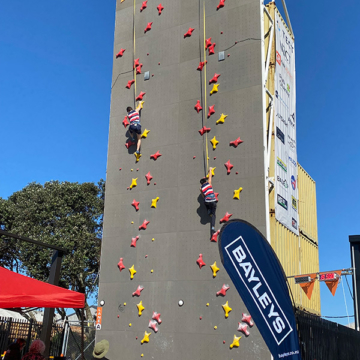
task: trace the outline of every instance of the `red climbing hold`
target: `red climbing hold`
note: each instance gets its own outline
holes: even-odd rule
[[[216,199],[218,202],[218,197],[219,193],[214,193]]]
[[[218,235],[220,231],[221,230],[216,230],[218,231],[214,232],[211,238],[212,243],[213,242],[217,242]]]
[[[239,321],[238,325],[238,329],[237,330],[242,332],[247,336],[251,335],[250,334],[247,329],[248,325],[246,324],[241,324]]]
[[[123,122],[122,120],[122,124],[123,124],[125,128],[130,124],[128,120],[127,116],[125,116]]]
[[[196,260],[198,261],[196,261],[200,268],[200,269],[207,264],[203,261],[202,254],[199,254],[199,258]]]
[[[188,28],[190,29],[184,34],[184,38],[189,37],[193,34],[191,33],[196,29],[192,28]]]
[[[205,132],[210,132],[211,128],[207,128],[204,126],[203,128],[199,130],[199,132],[201,135],[202,137]]]
[[[149,323],[148,327],[154,330],[155,333],[159,332],[158,331],[157,322],[154,320],[150,320]]]
[[[141,5],[140,12],[142,12],[146,7],[147,9],[147,1],[149,0],[146,0],[142,2],[142,7]]]
[[[121,49],[117,55],[116,53],[116,58],[121,57],[122,57],[125,51],[125,49],[121,48]]]
[[[230,217],[234,214],[229,214],[227,211],[225,215],[220,221],[220,223],[226,222],[229,221]]]
[[[212,43],[211,42],[211,37],[207,39],[206,38],[205,45],[205,49],[209,49],[207,48],[210,47]]]
[[[209,55],[214,54],[215,54],[214,47],[215,49],[216,43],[214,43],[208,48],[209,50]]]
[[[153,312],[152,319],[157,321],[159,325],[160,323],[161,325],[162,321],[160,318],[161,314],[156,312]]]
[[[144,229],[142,230],[146,230],[147,226],[150,222],[151,221],[148,221],[145,219],[142,224],[142,225],[139,226],[139,230]]]
[[[136,243],[139,238],[139,235],[134,238],[132,238],[131,245],[131,247],[136,247]]]
[[[126,86],[126,88],[130,89],[132,85],[135,81],[134,79],[130,80],[129,80]]]
[[[246,313],[242,313],[242,321],[248,323],[251,328],[254,324],[252,320],[251,319],[251,315],[247,315]]]
[[[130,146],[136,145],[136,143],[132,141],[128,141],[130,142],[125,143],[126,148],[129,149]]]
[[[136,74],[141,74],[141,69],[143,65],[141,62],[136,68]]]
[[[197,156],[193,156],[193,159],[197,158],[195,157]]]
[[[201,105],[200,104],[200,100],[197,100],[197,102],[194,108],[198,111],[196,112],[199,113],[199,111],[203,109]]]
[[[160,16],[162,12],[162,11],[164,8],[161,3],[160,3],[157,8],[159,13]]]
[[[158,150],[155,154],[150,155],[150,158],[156,160],[157,160],[158,157],[162,156]]]
[[[140,210],[139,209],[139,202],[138,202],[134,199],[132,203],[130,204],[135,207],[136,211]]]
[[[152,27],[153,22],[149,22],[144,30],[144,33],[146,33],[146,32],[151,30],[151,25]]]
[[[230,142],[230,145],[234,146],[235,148],[244,141],[239,138],[241,137],[239,137],[235,140]]]
[[[123,258],[120,258],[120,260],[118,264],[118,265],[120,272],[124,269],[126,268],[123,263]]]
[[[233,166],[230,162],[230,160],[229,160],[224,164],[227,169],[227,174],[230,174],[231,170],[233,167]]]
[[[149,185],[152,178],[153,178],[150,173],[149,171],[145,176],[147,181],[147,185]]]
[[[226,291],[230,288],[229,285],[225,284],[224,283],[220,291],[219,290],[216,294],[218,297],[219,295],[226,296]]]
[[[139,65],[139,58],[138,58],[134,60],[134,64],[133,69],[135,69],[135,67]]]
[[[217,11],[218,10],[223,7],[225,6],[225,0],[220,0],[220,2],[217,7]]]
[[[139,95],[136,97],[136,101],[140,101],[143,100],[143,96],[147,93],[146,92],[142,92],[142,90]]]
[[[211,115],[216,113],[215,112],[214,106],[216,105],[211,105],[213,106],[209,106],[208,118],[210,118]]]
[[[211,80],[209,80],[209,84],[213,83],[217,83],[218,79],[221,75],[222,74],[219,74],[215,73],[215,74]]]
[[[207,62],[207,61],[203,62],[200,62],[198,68],[197,66],[197,70],[202,71],[203,68]]]
[[[144,288],[144,287],[140,285],[138,286],[136,291],[132,293],[132,296],[140,296],[141,292]]]

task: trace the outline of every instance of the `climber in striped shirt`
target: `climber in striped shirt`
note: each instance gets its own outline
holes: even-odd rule
[[[214,191],[212,185],[212,168],[210,168],[209,171],[208,175],[208,179],[204,178],[203,177],[200,181],[201,187],[200,186],[200,191],[204,199],[204,202],[207,209],[208,213],[211,217],[211,229],[213,234],[215,231],[216,212],[217,202]]]
[[[127,116],[130,123],[129,130],[130,135],[133,139],[134,141],[137,140],[137,149],[135,155],[140,154],[141,140],[141,129],[140,118],[142,106],[142,102],[141,101],[134,111],[129,105],[127,108]]]

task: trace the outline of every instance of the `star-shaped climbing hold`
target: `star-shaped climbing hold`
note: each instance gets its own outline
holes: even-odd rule
[[[144,288],[142,285],[140,285],[138,286],[136,291],[132,293],[132,296],[140,296],[141,292]]]
[[[163,155],[158,151],[154,154],[150,155],[150,158],[156,160],[157,160],[158,156],[159,157]]]
[[[230,142],[230,147],[231,145],[234,146],[236,148],[237,146],[243,142],[244,141],[239,138],[241,137],[239,137],[235,140]]]
[[[142,224],[142,225],[139,226],[139,230],[144,229],[142,230],[146,230],[147,226],[148,225],[150,221],[148,221],[145,219]]]
[[[211,42],[212,37],[211,39],[211,37],[205,40],[205,48],[207,51],[208,47],[210,47],[212,43]]]
[[[125,143],[125,146],[128,150],[129,148],[130,147],[136,144],[136,143],[132,141],[127,141],[129,142]]]
[[[135,69],[137,65],[138,67],[139,63],[139,58],[138,58],[134,60],[134,64],[133,69]]]
[[[146,92],[142,92],[142,90],[139,95],[136,97],[136,101],[138,101],[143,100],[143,96],[147,93]]]
[[[209,50],[208,54],[210,55],[215,54],[215,50],[214,49],[216,45],[216,43],[214,43],[210,46],[209,46],[208,50]]]
[[[226,296],[226,291],[230,288],[228,284],[223,284],[222,288],[216,293],[217,296],[222,295],[222,296]]]
[[[119,268],[120,272],[124,269],[126,268],[123,263],[123,258],[120,258],[119,263],[117,264]]]
[[[214,178],[215,174],[215,171],[216,167],[213,167],[211,173],[212,171],[212,175]],[[217,195],[216,194],[217,194],[219,193],[215,193],[215,195],[215,196],[217,200]],[[210,176],[208,175],[205,177],[207,178]]]
[[[200,268],[200,269],[207,264],[203,261],[202,255],[203,256],[202,254],[199,254],[199,258],[196,260],[198,261],[196,261]]]
[[[153,320],[149,320],[149,324],[148,327],[154,330],[155,333],[159,332],[158,331],[157,322]]]
[[[131,247],[136,247],[137,240],[139,239],[139,235],[134,238],[132,238],[131,245]]]
[[[229,160],[224,164],[227,169],[227,174],[230,174],[231,170],[233,167],[233,166],[230,162],[230,160]]]
[[[248,330],[247,329],[248,325],[247,324],[243,324],[239,322],[238,324],[238,328],[237,330],[242,332],[247,336],[251,335],[250,334]]]
[[[232,344],[230,345],[230,349],[232,349],[234,347],[239,347],[240,345],[239,340],[240,342],[241,336],[240,337],[236,337],[236,335],[234,335],[234,338]]]
[[[211,241],[213,242],[217,242],[218,235],[220,231],[221,230],[218,230],[212,234]]]
[[[142,135],[140,136],[143,138],[147,138],[147,136],[150,131],[150,130],[145,129]]]
[[[151,332],[147,333],[146,330],[143,338],[141,341],[141,344],[145,343],[144,342],[148,343],[149,341],[149,337],[151,334]]]
[[[215,197],[218,202],[218,197],[219,193],[214,192]]]
[[[234,191],[233,199],[237,199],[240,200],[240,193],[243,189],[241,186],[239,189],[235,190]]]
[[[130,186],[130,189],[132,189],[132,188],[137,186],[137,179],[139,178],[133,178]]]
[[[217,82],[219,77],[222,75],[220,74],[215,73],[212,79],[209,80],[209,84],[214,83],[216,83]]]
[[[184,34],[184,38],[189,37],[193,34],[192,33],[195,29],[190,27],[188,31]]]
[[[157,198],[152,199],[151,208],[156,208],[157,207],[157,203],[159,199],[159,197],[155,197]]]
[[[220,2],[217,7],[217,11],[218,10],[223,7],[225,6],[225,0],[220,0]]]
[[[144,34],[145,33],[150,30],[151,30],[151,29],[153,22],[149,22],[144,30]]]
[[[226,222],[229,221],[230,217],[234,214],[229,214],[227,211],[225,215],[220,221],[220,223]]]
[[[159,325],[160,323],[161,325],[162,321],[160,318],[161,314],[156,312],[153,312],[152,319],[157,321]]]
[[[157,8],[159,15],[161,15],[162,11],[164,8],[161,3],[157,6]]]
[[[197,68],[198,71],[202,71],[203,68],[207,62],[208,61],[203,61],[205,62],[199,62],[199,64]]]
[[[129,268],[130,275],[130,279],[133,279],[135,274],[136,274],[136,271],[133,264],[131,268]]]
[[[219,142],[216,138],[216,136],[214,136],[210,141],[213,147],[213,150],[215,150],[217,146],[217,145]]]
[[[210,132],[211,130],[211,128],[208,128],[204,126],[203,128],[199,130],[199,132],[201,135],[201,136],[206,132]]]
[[[134,155],[136,158],[136,164],[140,159],[141,156],[143,156],[139,153],[135,152]]]
[[[139,205],[140,203],[134,199],[132,203],[130,204],[135,207],[136,211],[140,210],[139,209]]]
[[[223,308],[225,312],[225,318],[228,318],[229,314],[232,310],[232,309],[233,308],[229,307],[228,302],[228,300],[226,303],[222,305]]]
[[[222,113],[220,117],[216,122],[216,124],[221,124],[219,123],[223,124],[224,123],[226,118],[228,115],[226,115]]]
[[[130,89],[132,85],[135,81],[134,79],[130,80],[129,80],[126,86],[126,88]]]
[[[141,62],[136,68],[136,74],[141,74],[141,69],[143,65]]]
[[[215,260],[214,264],[210,265],[211,268],[213,272],[213,277],[215,278],[217,274],[217,272],[221,269],[217,267],[216,261]]]
[[[147,185],[149,185],[152,178],[153,178],[150,173],[149,171],[145,176],[147,181]]]
[[[247,313],[242,313],[242,321],[245,322],[251,327],[254,325],[253,321],[251,319],[251,315],[245,314]]]
[[[142,12],[146,7],[147,9],[147,1],[149,0],[146,0],[142,2],[142,7],[141,5],[140,12]]]
[[[123,121],[122,122],[123,126],[124,124],[124,128],[125,128],[130,124],[128,120],[127,116],[125,116]]]
[[[218,92],[218,90],[219,84],[214,84],[212,90],[210,91],[210,95],[211,95]]]
[[[200,100],[197,100],[197,102],[195,106],[193,107],[196,109],[197,113],[198,113],[203,109],[200,103]]]
[[[213,106],[209,106],[208,118],[210,118],[211,115],[216,113],[215,112],[214,106],[216,105],[211,105]]]
[[[117,55],[116,53],[116,58],[121,57],[122,57],[125,51],[125,49],[121,48],[121,49]]]
[[[138,311],[138,315],[141,316],[142,314],[142,312],[145,308],[142,303],[142,302],[141,300],[139,304],[137,304]]]

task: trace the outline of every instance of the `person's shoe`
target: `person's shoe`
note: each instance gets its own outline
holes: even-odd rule
[[[215,227],[211,227],[211,230],[212,234],[215,233]]]
[[[140,151],[138,150],[137,149],[135,153],[137,154],[140,154]]]

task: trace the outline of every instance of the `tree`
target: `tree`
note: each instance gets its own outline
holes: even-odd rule
[[[31,183],[20,191],[14,193],[6,200],[0,198],[0,225],[2,229],[46,243],[60,246],[70,251],[63,258],[59,286],[86,294],[86,298],[97,290],[97,276],[99,269],[100,252],[102,233],[104,202],[104,181],[100,180],[99,184],[89,183],[77,183],[53,181],[47,182],[43,185],[36,183]],[[11,240],[4,238],[0,247],[0,257],[4,266],[14,269],[16,266],[32,277],[45,282],[49,276],[52,254],[52,250],[40,248],[35,245],[24,242]],[[86,319],[92,320],[90,310],[86,301]],[[61,313],[65,314],[63,309],[59,309]]]

